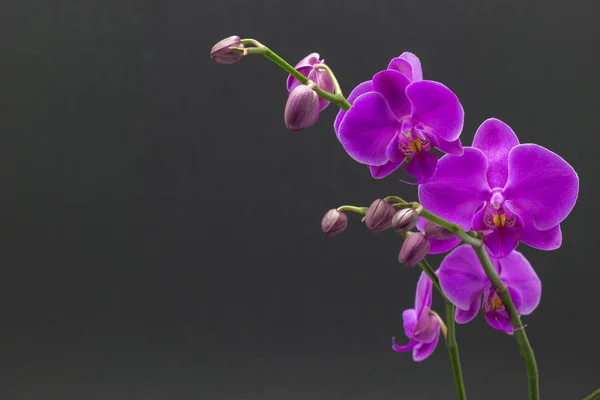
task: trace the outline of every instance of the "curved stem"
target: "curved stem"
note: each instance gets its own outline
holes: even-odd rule
[[[457,395],[460,400],[466,400],[466,391],[465,389],[460,360],[458,344],[456,339],[455,322],[455,306],[447,299],[442,290],[437,276],[427,261],[424,258],[419,264],[419,265],[432,281],[433,284],[445,300],[446,322],[447,333],[446,338],[446,346],[448,351],[454,378]]]
[[[594,400],[600,398],[600,389],[598,389],[583,399],[584,400]]]
[[[357,213],[365,216],[368,210],[368,207],[359,207],[348,205],[344,205],[337,208],[337,210],[341,212],[346,211]]]
[[[478,247],[473,247],[487,276],[508,312],[514,331],[514,335],[520,350],[527,372],[529,392],[529,400],[539,400],[539,393],[538,372],[534,354],[522,323],[506,286],[491,263],[489,256],[482,246]]]
[[[254,39],[242,39],[241,44],[250,44],[257,47],[241,48],[233,48],[234,50],[239,51],[245,54],[260,54],[267,58],[300,81],[302,84],[307,85],[312,82],[308,78],[300,73],[282,58],[270,49]],[[317,95],[335,104],[346,111],[350,109],[351,106],[341,92],[333,94],[326,91],[317,86],[313,88],[313,89]],[[334,79],[334,83],[337,83],[337,79]],[[336,89],[339,89],[339,83],[338,83]]]
[[[332,70],[327,65],[323,64],[319,64],[314,67],[316,69],[322,69],[326,71],[331,79],[334,86],[334,94],[338,95],[342,95],[341,87],[340,87],[339,83]]]

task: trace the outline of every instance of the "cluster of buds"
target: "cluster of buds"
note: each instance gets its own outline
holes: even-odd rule
[[[418,264],[428,253],[430,249],[430,239],[447,240],[454,237],[453,233],[442,227],[428,220],[424,223],[423,230],[418,232],[410,232],[416,227],[420,217],[419,210],[412,207],[398,210],[384,199],[375,199],[367,210],[363,221],[368,229],[375,233],[384,231],[391,228],[404,236],[404,241],[398,256],[398,260],[407,267],[412,267]],[[337,236],[347,228],[348,222],[347,217],[341,210],[333,209],[327,212],[322,221],[321,226],[324,233],[329,236]]]

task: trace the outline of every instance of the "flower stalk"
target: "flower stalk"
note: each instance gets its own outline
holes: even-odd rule
[[[598,389],[592,393],[588,396],[583,399],[584,400],[595,400],[600,398],[600,389]]]
[[[260,54],[267,58],[300,81],[303,85],[308,85],[313,82],[300,73],[295,68],[274,52],[256,40],[247,38],[241,40],[241,44],[254,46],[256,47],[234,48],[233,49],[245,55],[252,54]],[[342,109],[348,111],[351,106],[342,94],[339,84],[332,71],[327,66],[326,70],[334,82],[335,92],[337,92],[333,94],[326,91],[317,86],[313,87],[313,89],[318,96],[335,104]],[[319,68],[323,68],[323,66],[319,66]]]

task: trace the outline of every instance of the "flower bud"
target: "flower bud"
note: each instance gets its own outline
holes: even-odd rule
[[[396,212],[395,208],[385,201],[381,199],[376,199],[371,205],[366,213],[365,222],[366,226],[373,232],[381,232],[391,227],[393,217]]]
[[[326,235],[331,236],[335,236],[343,232],[347,227],[348,222],[347,217],[344,213],[339,211],[336,209],[330,209],[325,215],[322,220],[321,225],[323,231]]]
[[[418,232],[416,233],[412,233],[405,239],[398,256],[398,261],[408,267],[412,267],[418,264],[428,253],[430,246],[429,240],[427,238],[422,232]]]
[[[414,228],[418,220],[419,216],[418,212],[411,208],[403,209],[396,212],[392,220],[392,228],[399,232],[405,232],[410,230]]]
[[[447,240],[453,237],[454,235],[453,233],[446,229],[428,220],[424,224],[424,232],[427,237],[434,238],[438,240]]]
[[[211,57],[216,63],[221,64],[232,64],[236,63],[242,59],[243,54],[237,51],[231,49],[231,47],[243,48],[244,46],[241,42],[240,37],[236,36],[231,36],[220,41],[213,46],[211,50]]]
[[[319,114],[319,104],[318,95],[313,91],[311,87],[304,85],[299,85],[289,95],[285,108],[284,119],[287,128],[293,131],[297,131],[305,129],[313,125],[318,120]]]

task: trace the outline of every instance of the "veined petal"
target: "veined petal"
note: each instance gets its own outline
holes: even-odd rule
[[[287,82],[286,81],[288,91],[291,92],[293,89],[302,84],[299,80],[297,80],[294,76],[290,74],[288,77]],[[313,69],[312,65],[304,65],[300,67],[296,67],[297,71],[301,74],[307,77],[312,70]]]
[[[373,90],[382,94],[385,98],[392,111],[399,119],[410,114],[411,105],[405,93],[406,87],[410,84],[410,80],[405,76],[399,72],[392,70],[384,70],[374,75],[373,80]]]
[[[428,311],[431,306],[432,302],[432,283],[430,278],[423,272],[422,272],[418,281],[416,290],[415,301],[415,310],[417,314],[417,318],[421,317],[425,308]]]
[[[507,311],[492,311],[490,312],[485,312],[484,316],[489,325],[493,328],[504,332],[511,335],[514,333],[514,329],[512,326],[509,315],[508,315]]]
[[[464,110],[456,95],[445,86],[439,82],[423,80],[411,83],[406,89],[406,94],[412,105],[412,119],[424,125],[442,139],[451,142],[459,138],[461,132],[463,127],[464,117]]]
[[[491,256],[498,258],[502,258],[508,255],[517,247],[523,227],[499,227],[490,233],[485,235],[483,238],[484,243],[488,249]]]
[[[540,302],[541,294],[541,281],[527,259],[520,253],[520,252],[514,251],[506,257],[497,260],[500,265],[500,276],[507,286],[517,292],[520,299],[520,303],[517,309],[520,314],[527,315],[534,311]]]
[[[455,322],[462,324],[469,322],[475,318],[478,313],[481,306],[482,297],[480,293],[480,295],[475,297],[470,306],[467,310],[463,310],[457,307],[455,310]]]
[[[463,245],[456,248],[445,257],[438,271],[441,286],[448,299],[459,308],[463,310],[469,310],[475,301],[480,298],[482,293],[490,285],[475,253],[471,246]]]
[[[420,203],[428,210],[465,228],[470,230],[472,217],[483,202],[489,200],[491,193],[486,176],[487,162],[482,152],[477,149],[466,147],[463,156],[444,155],[439,161],[436,172],[430,180],[419,186],[418,192]]]
[[[371,80],[363,82],[356,87],[350,94],[347,99],[347,100],[352,106],[354,102],[360,95],[373,91],[373,84]],[[338,113],[334,122],[334,130],[336,133],[336,135],[339,135],[339,127],[347,111],[340,109]]]
[[[420,342],[424,343],[428,343],[434,340],[440,328],[440,324],[437,317],[433,315],[429,315],[429,308],[427,308],[427,313],[421,316],[417,321],[414,331],[413,335],[414,339]]]
[[[545,148],[534,144],[522,144],[513,148],[510,152],[508,160],[508,177],[506,185],[503,191],[504,197],[515,202],[517,207],[523,209],[535,228],[539,230],[546,230],[554,227],[566,218],[574,206],[578,195],[579,180],[575,171],[566,161],[556,154]]]
[[[327,92],[332,93],[334,92],[334,87],[333,82],[326,70],[320,69],[315,69],[313,68],[308,75],[308,78],[317,84],[317,86]],[[319,111],[323,111],[330,103],[329,100],[319,97]]]
[[[423,361],[431,355],[435,349],[439,340],[440,333],[438,329],[438,332],[434,339],[429,343],[420,343],[414,347],[413,352],[413,360],[417,362]]]
[[[422,80],[423,75],[420,60],[413,53],[407,52],[403,52],[399,57],[395,58],[389,63],[388,68],[389,69],[397,70],[408,78],[412,81],[417,81]]]
[[[549,229],[541,231],[536,229],[529,223],[525,222],[525,226],[520,236],[520,241],[529,246],[541,250],[554,250],[560,248],[562,241],[562,233],[559,225]]]
[[[437,254],[444,253],[452,249],[458,245],[462,241],[458,238],[454,237],[446,240],[441,240],[433,238],[428,238],[430,244],[430,248],[428,254]]]
[[[518,138],[512,130],[506,123],[494,118],[490,118],[483,122],[478,129],[475,135],[472,146],[481,150],[485,155],[488,161],[488,169],[487,174],[488,182],[491,188],[501,188],[505,185],[508,175],[508,156],[511,149],[519,144]]]
[[[464,152],[462,144],[459,138],[453,141],[448,141],[438,138],[438,144],[434,147],[437,147],[440,151],[457,156],[461,156]]]
[[[399,121],[390,109],[383,95],[376,92],[369,92],[358,97],[344,117],[339,129],[338,138],[349,155],[358,162],[369,165],[384,165],[388,160],[386,153],[386,148],[396,133]]]
[[[376,166],[368,165],[369,169],[373,178],[378,179],[384,178],[394,172],[404,161],[404,157],[399,161],[390,161],[380,166]]]
[[[402,314],[403,320],[403,325],[405,334],[408,338],[412,338],[414,334],[414,329],[416,325],[417,321],[417,314],[415,309],[405,309]]]
[[[423,183],[427,181],[434,175],[438,161],[438,158],[436,154],[426,151],[422,151],[415,154],[411,160],[405,166],[406,171],[413,176],[414,176],[418,184]]]

